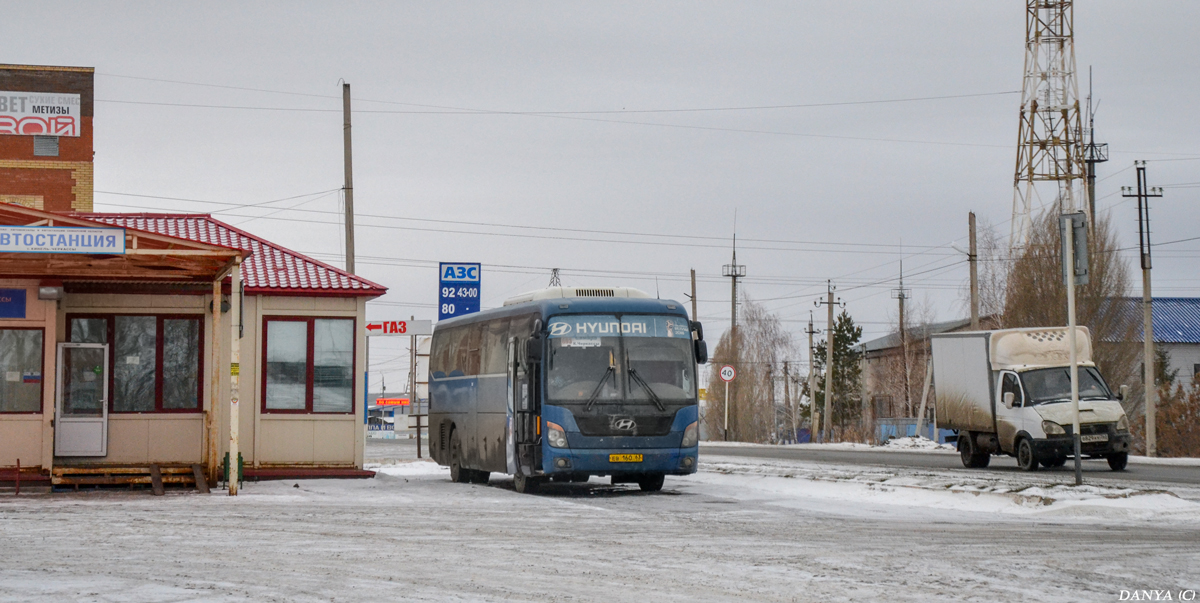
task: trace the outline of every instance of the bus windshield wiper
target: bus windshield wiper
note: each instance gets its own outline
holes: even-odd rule
[[[596,387],[590,396],[584,408],[585,411],[590,409],[598,398],[599,394],[607,380],[615,373],[615,366],[611,363],[606,369],[604,374],[601,378]]]
[[[665,407],[658,396],[644,379],[638,374],[636,370],[631,367],[629,370],[629,375],[646,390],[655,406],[660,411],[665,411]]]

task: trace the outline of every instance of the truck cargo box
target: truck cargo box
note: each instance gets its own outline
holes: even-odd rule
[[[995,431],[991,368],[989,358],[989,332],[967,332],[962,333],[934,335],[931,340],[938,421],[941,426],[952,429],[990,432]]]

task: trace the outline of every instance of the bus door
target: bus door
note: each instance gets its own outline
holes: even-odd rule
[[[536,371],[534,366],[529,365],[521,343],[529,344],[531,340],[519,342],[517,338],[511,338],[509,348],[510,362],[512,413],[513,438],[516,466],[511,469],[519,469],[523,475],[532,476],[541,463],[537,451],[540,435],[538,431],[538,408],[536,390]]]
[[[521,380],[522,369],[519,364],[517,356],[517,338],[509,337],[507,344],[507,392],[505,440],[506,470],[508,474],[514,475],[517,471],[514,425],[515,417],[514,413],[517,385]]]

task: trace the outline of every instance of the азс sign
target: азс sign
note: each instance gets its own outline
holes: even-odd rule
[[[73,137],[79,137],[81,128],[81,114],[80,95],[76,94],[0,91],[0,135],[39,135]]]
[[[120,228],[58,227],[28,226],[0,226],[0,252],[41,253],[110,254],[125,254],[125,230]]]
[[[439,263],[439,320],[445,319],[480,311],[480,282],[481,272],[479,263]]]

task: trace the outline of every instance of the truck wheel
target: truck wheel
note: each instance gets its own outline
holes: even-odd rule
[[[472,470],[469,479],[470,483],[486,485],[490,478],[490,472],[479,470]]]
[[[513,479],[514,487],[517,492],[523,494],[532,494],[536,493],[539,487],[540,483],[537,478],[523,475],[518,468],[518,473],[514,474]]]
[[[1113,471],[1121,471],[1125,469],[1128,461],[1128,452],[1121,452],[1108,455],[1107,460],[1110,467]]]
[[[957,440],[960,453],[960,457],[964,467],[971,468],[986,468],[990,462],[990,454],[979,450],[974,438],[974,434],[967,432],[961,432]]]
[[[468,483],[472,471],[462,466],[462,450],[461,441],[456,429],[451,434],[449,446],[450,448],[450,462],[449,460],[451,478],[453,482],[460,483]]]
[[[957,444],[963,466],[967,468],[974,468],[974,443],[972,435],[968,432],[960,432],[957,440]]]
[[[1038,467],[1039,463],[1034,453],[1031,442],[1028,438],[1022,438],[1018,444],[1017,459],[1019,468],[1025,471],[1036,471]]]

